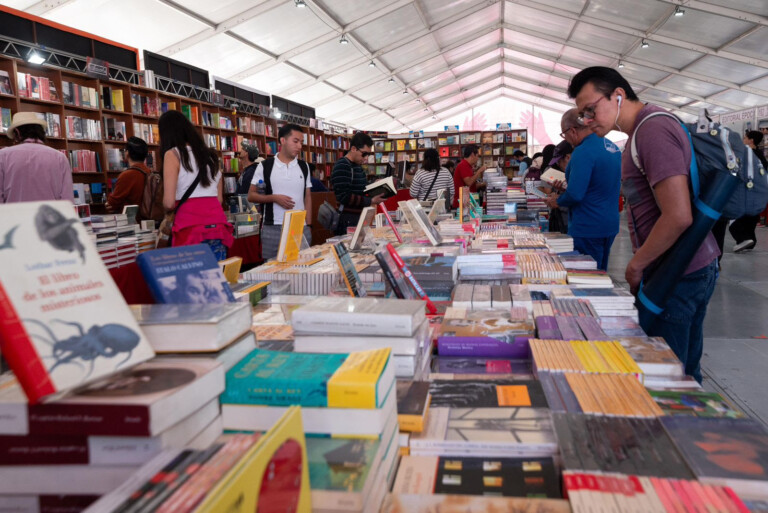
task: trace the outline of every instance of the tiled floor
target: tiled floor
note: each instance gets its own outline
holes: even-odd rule
[[[760,226],[757,231],[758,241],[756,249],[742,254],[734,254],[731,249],[735,241],[726,234],[725,253],[721,262],[722,270],[705,321],[705,339],[702,365],[705,377],[704,388],[722,393],[748,414],[768,425],[768,228]],[[622,229],[614,244],[608,271],[617,282],[624,283],[624,269],[631,256],[631,246],[625,220],[622,216]]]

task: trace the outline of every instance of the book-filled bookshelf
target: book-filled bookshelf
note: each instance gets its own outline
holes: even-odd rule
[[[261,115],[250,114],[154,89],[114,80],[95,79],[78,72],[44,66],[34,66],[20,60],[0,56],[0,80],[10,85],[10,92],[0,91],[0,148],[13,144],[4,134],[15,112],[37,112],[44,116],[48,124],[47,142],[51,147],[61,151],[69,158],[75,183],[87,184],[92,212],[98,213],[114,182],[125,167],[123,156],[127,139],[133,135],[147,141],[150,150],[147,163],[151,169],[161,170],[160,143],[157,121],[166,110],[180,110],[193,124],[203,137],[208,146],[220,152],[221,169],[224,174],[225,195],[234,193],[235,180],[241,169],[236,155],[243,143],[256,145],[264,157],[275,155],[279,149],[278,130],[286,122],[269,116],[269,108]],[[316,165],[318,177],[327,182],[333,163],[350,147],[347,135],[326,132],[322,129],[304,126],[304,141],[301,158]]]
[[[388,173],[398,163],[406,161],[414,168],[421,167],[424,151],[430,148],[437,149],[443,164],[448,160],[460,161],[462,157],[462,147],[473,143],[479,147],[481,165],[500,168],[509,176],[513,176],[518,168],[518,164],[512,158],[513,151],[520,150],[527,154],[527,129],[515,129],[504,131],[472,131],[429,133],[409,134],[392,134],[388,139],[374,139],[373,154],[368,157],[365,170],[370,181],[375,181]]]

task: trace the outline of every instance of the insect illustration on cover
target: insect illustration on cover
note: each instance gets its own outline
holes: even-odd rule
[[[90,368],[85,378],[89,377],[93,371],[96,358],[100,356],[106,358],[113,358],[120,354],[126,354],[125,358],[114,367],[118,368],[130,359],[133,351],[139,344],[140,336],[134,331],[123,325],[112,323],[101,326],[97,325],[91,326],[86,333],[80,323],[58,320],[51,321],[74,327],[80,333],[65,339],[58,339],[49,326],[42,322],[34,319],[25,319],[25,321],[39,326],[47,333],[49,340],[40,335],[32,334],[31,335],[52,347],[52,354],[47,357],[57,360],[48,370],[49,374],[61,365],[70,363],[83,367],[79,360],[90,361]]]
[[[40,239],[48,243],[56,249],[70,252],[77,251],[83,263],[85,260],[85,248],[79,239],[78,234],[73,225],[81,221],[78,219],[69,219],[52,207],[46,205],[42,205],[35,216],[35,225]]]

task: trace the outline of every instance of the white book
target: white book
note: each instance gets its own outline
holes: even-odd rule
[[[391,416],[396,413],[396,397],[394,381],[381,408],[371,409],[338,408],[316,407],[301,407],[303,428],[307,434],[359,437],[380,437]],[[233,404],[223,403],[222,408],[222,417],[225,430],[266,431],[287,411],[289,407],[281,407]]]
[[[135,465],[121,465],[100,466],[78,465],[61,465],[57,466],[0,466],[0,495],[102,495],[110,492],[124,483],[139,467]]]
[[[250,303],[237,302],[233,303],[209,304],[171,304],[131,305],[134,316],[155,351],[159,353],[182,352],[210,352],[219,351],[237,339],[251,328],[252,309]]]
[[[412,336],[425,319],[425,302],[418,300],[409,300],[374,298],[330,297],[322,297],[300,307],[293,312],[291,321],[293,329],[297,334],[308,333],[326,333],[330,335],[367,335],[390,336]]]
[[[390,347],[394,356],[415,355],[420,347],[427,341],[429,334],[429,322],[425,320],[417,329],[414,335],[401,337],[389,336],[365,336],[359,335],[339,336],[296,334],[294,338],[294,352],[331,353],[345,353]]]
[[[443,242],[443,238],[417,200],[410,200],[406,202],[406,208],[412,213],[412,218],[428,239],[433,246],[438,246]]]
[[[351,250],[359,250],[362,246],[366,237],[366,229],[369,229],[376,214],[376,211],[374,207],[365,207],[359,217],[357,225],[353,234],[349,248]]]

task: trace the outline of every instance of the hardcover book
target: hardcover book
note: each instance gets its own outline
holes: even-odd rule
[[[0,266],[3,270],[0,280],[0,349],[31,403],[38,403],[48,396],[64,392],[129,368],[154,356],[154,352],[140,329],[70,202],[30,202],[0,205]]]
[[[392,492],[396,494],[451,494],[479,496],[484,495],[556,499],[562,497],[560,490],[558,473],[552,458],[487,458],[465,457],[409,456],[404,456],[401,460]]]
[[[321,354],[276,352],[259,349],[253,351],[227,373],[227,388],[221,399],[221,403],[277,406],[292,406],[342,408],[381,408],[394,381],[394,371],[390,361],[390,348],[344,354]]]
[[[194,303],[198,304],[235,302],[235,298],[210,247],[204,243],[198,245],[173,247],[144,252],[138,256],[136,260],[153,296],[158,303]]]

